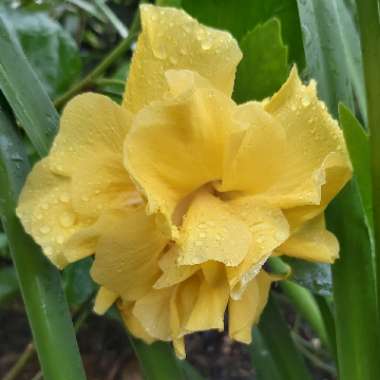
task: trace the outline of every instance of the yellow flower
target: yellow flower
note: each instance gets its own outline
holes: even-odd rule
[[[313,261],[332,263],[338,257],[338,242],[325,228],[323,212],[327,205],[351,177],[351,167],[341,131],[317,97],[314,81],[304,87],[294,67],[284,86],[270,99],[238,105],[231,99],[236,67],[241,58],[239,47],[230,34],[203,26],[181,10],[144,5],[141,9],[142,31],[133,57],[122,107],[102,95],[86,94],[74,98],[64,110],[58,135],[48,156],[35,166],[21,195],[17,212],[25,228],[42,247],[45,254],[59,267],[93,254],[95,258],[91,273],[95,281],[101,285],[94,308],[101,314],[118,298],[124,320],[132,333],[148,342],[159,340],[173,341],[178,355],[185,357],[183,337],[191,332],[212,329],[223,330],[225,310],[229,315],[229,333],[232,338],[247,343],[251,342],[251,327],[258,319],[265,305],[271,282],[276,279],[261,268],[270,255],[287,255]]]

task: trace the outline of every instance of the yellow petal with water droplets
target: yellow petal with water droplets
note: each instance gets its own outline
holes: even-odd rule
[[[338,258],[339,248],[339,244],[334,234],[326,230],[323,213],[294,231],[294,233],[277,249],[283,254],[305,260],[317,262],[332,263]]]
[[[95,260],[91,270],[91,274],[95,281],[110,290],[118,294],[125,300],[136,300],[145,295],[151,288],[159,276],[158,258],[167,243],[167,237],[161,234],[157,227],[155,216],[147,216],[143,206],[122,210],[114,210],[102,215],[98,223],[99,237],[96,248]]]
[[[281,210],[277,209],[258,201],[253,197],[238,197],[228,202],[229,209],[237,216],[246,223],[252,235],[252,242],[250,246],[249,252],[239,266],[226,268],[227,275],[231,289],[231,297],[239,300],[247,285],[256,275],[261,269],[268,257],[272,254],[273,250],[280,246],[289,236],[289,226],[287,220]]]
[[[26,230],[42,248],[45,255],[57,266],[61,268],[65,266],[68,262],[63,248],[66,241],[78,231],[86,227],[92,223],[92,220],[84,219],[72,209],[71,203],[70,184],[69,179],[52,173],[49,168],[49,158],[45,158],[36,164],[29,175],[19,198],[17,210],[17,214]]]
[[[151,5],[142,5],[140,8],[142,28],[133,57],[127,84],[124,101],[125,107],[135,113],[153,101],[161,98],[168,88],[163,74],[170,69],[186,69],[195,71],[207,79],[218,89],[228,95],[232,93],[236,67],[242,56],[237,43],[229,33],[209,28],[200,24],[183,11],[172,8],[162,8]]]
[[[93,309],[96,314],[103,315],[112,305],[116,300],[118,298],[118,294],[109,290],[108,289],[104,287],[100,287],[98,291],[95,299],[95,303]]]
[[[260,103],[254,102],[250,102],[237,106],[234,117],[240,128],[233,132],[229,138],[226,150],[223,178],[220,187],[220,191],[243,191],[250,194],[253,194],[264,191],[274,184],[283,171],[286,137],[283,127],[272,115],[266,112]]]
[[[240,300],[235,300],[231,299],[229,303],[229,336],[233,339],[246,344],[251,343],[251,332],[253,325],[257,323],[264,308],[267,302],[270,286],[273,280],[266,272],[261,271],[254,279],[250,281]]]
[[[148,211],[152,213],[158,211],[163,212],[170,226],[174,212],[180,201],[206,183],[221,178],[225,140],[231,127],[234,104],[228,97],[218,91],[208,87],[197,87],[199,83],[203,86],[206,82],[194,79],[198,74],[187,72],[182,79],[187,83],[180,84],[185,93],[150,105],[137,114],[125,142],[125,164],[129,172],[140,189],[145,193],[148,200]]]
[[[278,176],[276,183],[267,191],[260,195],[263,199],[280,208],[289,208],[307,205],[320,205],[322,196],[321,187],[330,194],[329,200],[339,191],[351,176],[351,168],[342,132],[337,123],[329,114],[323,102],[318,100],[315,82],[311,82],[308,86],[303,85],[298,76],[297,71],[294,67],[288,79],[282,87],[270,100],[265,103],[265,110],[271,114],[284,128],[286,135],[286,149],[282,175]],[[331,179],[326,174],[326,161],[330,155],[338,156],[333,165],[327,165],[334,175]],[[339,170],[332,170],[335,166]]]
[[[221,200],[206,192],[197,195],[190,208],[187,213],[180,231],[178,264],[183,265],[191,265],[204,263],[210,260],[221,262],[228,266],[235,266],[241,263],[248,253],[252,240],[251,232],[246,224],[239,218],[229,211],[228,206]]]
[[[74,208],[82,214],[91,217],[97,217],[102,210],[122,200],[126,203],[135,201],[136,195],[134,187],[123,165],[122,155],[124,138],[131,125],[131,116],[124,108],[111,101],[108,97],[91,93],[87,93],[76,97],[68,103],[64,110],[60,124],[59,132],[54,142],[49,156],[50,167],[55,173],[71,177],[71,187]]]

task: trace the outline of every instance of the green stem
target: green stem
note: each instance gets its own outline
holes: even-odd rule
[[[328,336],[324,323],[322,316],[317,303],[311,292],[293,282],[289,281],[281,281],[280,285],[284,292],[291,300],[296,309],[305,320],[307,321],[326,347],[330,350],[332,349]]]
[[[101,78],[97,80],[96,79],[95,85],[100,86],[107,86],[112,85],[125,86],[125,81],[123,81],[118,79],[106,78]]]
[[[370,138],[371,156],[372,190],[374,225],[375,248],[376,258],[377,288],[377,295],[378,305],[380,308],[380,106],[380,72],[379,68],[380,60],[380,26],[379,5],[378,0],[356,0],[359,16],[360,31],[362,47],[364,72],[366,87],[368,122],[368,126]]]
[[[12,367],[2,379],[3,380],[12,380],[17,379],[18,374],[22,371],[24,367],[34,355],[35,351],[34,347],[32,343],[29,343],[26,347],[22,354],[21,354],[16,362]]]
[[[138,34],[139,29],[140,25],[139,19],[138,12],[137,12],[130,28],[129,35],[118,44],[97,66],[80,81],[65,93],[59,97],[54,101],[54,105],[58,108],[60,108],[71,98],[82,90],[90,85],[114,63],[118,59],[130,48],[135,39]]]

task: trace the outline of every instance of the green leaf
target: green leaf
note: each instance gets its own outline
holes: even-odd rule
[[[161,6],[167,6],[180,8],[181,6],[182,1],[180,0],[156,0],[156,5]]]
[[[327,296],[332,294],[332,279],[331,268],[329,264],[314,263],[284,256],[283,258],[286,263],[291,266],[292,270],[290,279],[295,282],[304,287],[308,289],[312,292],[316,294]]]
[[[5,233],[0,233],[0,257],[7,258],[9,258],[8,245],[8,241]]]
[[[0,305],[9,300],[18,293],[19,288],[16,273],[13,267],[9,266],[10,267],[5,267],[0,269]]]
[[[311,380],[311,376],[309,373],[302,356],[297,349],[290,334],[287,324],[280,312],[279,308],[273,296],[271,296],[261,318],[261,320],[258,327],[265,345],[273,359],[273,362],[277,368],[276,373],[280,374],[280,378],[285,380]],[[253,340],[253,345],[255,344]]]
[[[238,67],[236,75],[234,94],[235,100],[240,103],[250,100],[260,100],[271,95],[278,90],[285,81],[288,74],[288,53],[287,48],[283,43],[281,36],[281,25],[278,19],[271,19],[262,25],[258,25],[244,36],[240,43],[243,54],[243,58]]]
[[[53,105],[29,63],[18,42],[14,32],[10,30],[4,17],[0,14],[0,88],[4,94],[16,115],[21,125],[25,130],[35,148],[42,156],[47,154],[52,140],[57,129],[58,121],[58,115]]]
[[[92,263],[92,258],[87,258],[78,262],[71,264],[63,270],[63,285],[66,297],[70,306],[79,306],[87,300],[95,292],[96,288],[95,284],[90,276],[90,270]]]
[[[367,121],[366,98],[363,71],[363,64],[361,50],[361,46],[358,29],[355,20],[357,12],[355,2],[351,0],[339,0],[334,2],[337,8],[337,15],[342,32],[342,38],[347,64],[347,66],[354,95],[355,100],[358,104],[361,115],[365,122]]]
[[[30,13],[19,10],[9,11],[2,10],[0,12],[8,21],[14,29],[25,54],[28,60],[39,79],[43,84],[50,97],[55,97],[61,94],[68,89],[73,82],[79,76],[81,69],[81,61],[78,49],[75,42],[69,34],[56,22],[43,13]]]
[[[379,321],[377,314],[374,270],[369,231],[367,227],[356,181],[352,180],[345,188],[328,209],[328,228],[335,233],[340,243],[340,258],[333,266],[333,276],[334,296],[336,312],[336,326],[338,359],[340,378],[347,380],[357,380],[376,379],[380,372]]]
[[[66,380],[71,379],[84,380],[85,376],[75,338],[74,330],[62,288],[58,270],[52,266],[42,254],[40,249],[34,242],[30,236],[26,235],[14,211],[19,192],[25,180],[29,167],[26,154],[21,140],[12,125],[8,117],[0,107],[0,202],[1,220],[7,236],[12,257],[18,277],[21,291],[24,301],[45,380]]]
[[[181,367],[176,358],[172,348],[169,343],[162,342],[158,342],[148,345],[142,342],[141,340],[130,337],[130,340],[139,360],[143,374],[145,380],[166,380],[168,379],[185,380],[185,375]]]
[[[350,31],[343,29],[344,27],[341,22],[341,17],[336,4],[343,0],[297,0],[301,22],[307,65],[307,70],[311,77],[317,80],[319,96],[325,101],[333,115],[337,116],[339,100],[343,100],[351,109],[354,105],[351,78],[351,74],[348,63],[349,58],[344,41],[344,34],[348,34]]]
[[[353,179],[330,205],[327,211],[327,226],[337,237],[340,243],[340,259],[332,266],[334,299],[336,311],[336,330],[338,362],[340,377],[345,380],[357,380],[376,379],[380,371],[380,353],[379,340],[380,325],[378,316],[372,246],[369,231],[359,190],[357,179]],[[301,22],[304,32],[305,47],[308,69],[311,76],[317,79],[319,92],[333,114],[337,114],[337,105],[341,101],[352,107],[352,95],[350,79],[342,37],[347,32],[340,23],[335,3],[328,0],[298,0]]]
[[[229,0],[182,0],[182,5],[185,10],[200,21],[205,24],[216,28],[230,31],[239,42],[248,31],[255,29],[258,24],[263,23],[274,17],[278,18],[281,22],[283,35],[284,40],[289,49],[289,58],[291,62],[295,62],[302,68],[304,64],[304,56],[300,24],[296,2],[293,0],[237,0],[233,1]]]
[[[369,226],[373,229],[372,191],[371,176],[369,169],[370,165],[370,149],[368,136],[359,122],[347,107],[340,103],[339,108],[339,118],[341,127],[342,127],[357,181],[364,209]]]
[[[271,353],[270,348],[266,343],[259,329],[255,327],[252,333],[252,343],[250,346],[250,350],[252,365],[255,370],[258,380],[282,380],[284,379],[281,375],[278,368],[274,358]]]

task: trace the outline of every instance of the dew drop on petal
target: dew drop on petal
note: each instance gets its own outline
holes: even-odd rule
[[[46,234],[50,232],[50,227],[48,226],[43,226],[40,228],[40,232],[43,234]]]
[[[60,216],[59,220],[62,226],[68,228],[66,227],[71,227],[75,222],[75,216],[73,213],[69,212],[65,212]]]

